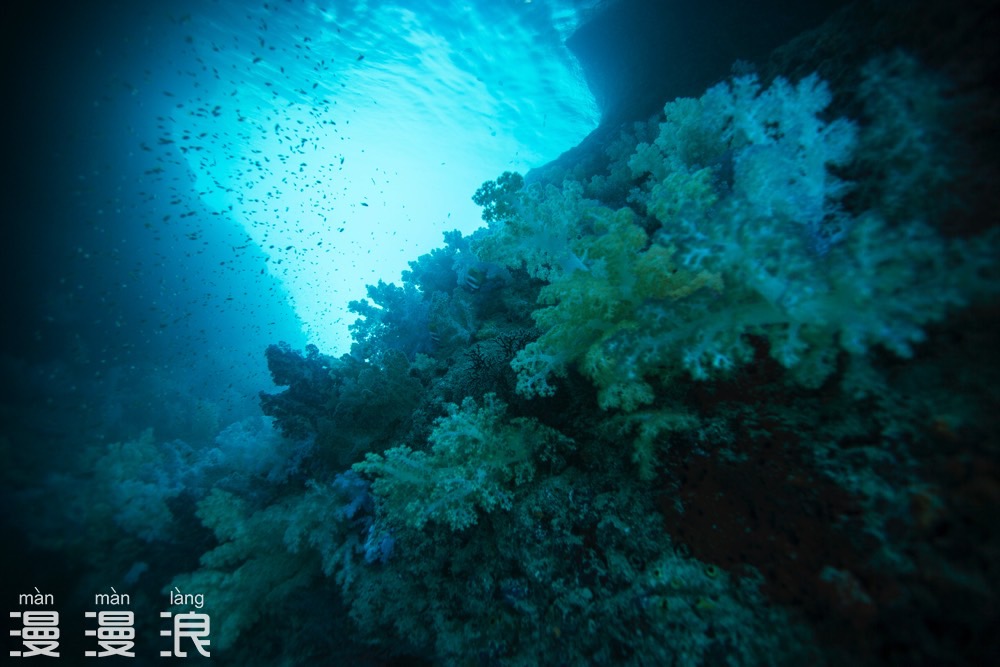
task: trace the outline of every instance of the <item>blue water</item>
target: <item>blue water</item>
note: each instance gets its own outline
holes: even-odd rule
[[[248,10],[239,3],[185,20],[192,46],[180,50],[167,128],[194,176],[201,202],[244,228],[249,238],[266,251],[270,270],[281,279],[311,341],[332,352],[348,351],[345,305],[369,283],[396,280],[410,259],[441,244],[441,233],[456,228],[467,234],[479,226],[478,213],[468,196],[488,176],[507,169],[525,171],[550,161],[597,126],[598,112],[578,66],[563,43],[588,3],[515,3],[479,6],[467,3],[418,3],[332,6],[310,5]]]
[[[997,118],[995,12],[987,2],[760,2],[623,0],[95,2],[9,2],[0,18],[4,89],[3,342],[0,348],[0,601],[11,613],[6,653],[35,650],[78,665],[87,650],[134,650],[133,664],[156,663],[164,650],[197,665],[973,665],[997,662],[998,424]],[[174,643],[164,637],[167,611],[198,626]]]

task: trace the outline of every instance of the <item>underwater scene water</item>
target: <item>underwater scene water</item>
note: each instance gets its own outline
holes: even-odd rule
[[[0,350],[0,599],[8,624],[2,662],[245,665],[431,665],[920,666],[1000,664],[1000,329],[999,8],[985,0],[825,0],[813,3],[662,0],[357,1],[232,0],[16,2],[0,9],[4,93],[3,322]]]

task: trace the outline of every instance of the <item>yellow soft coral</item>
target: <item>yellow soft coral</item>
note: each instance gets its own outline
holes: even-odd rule
[[[673,258],[675,250],[649,241],[634,212],[626,208],[616,211],[597,206],[589,212],[594,234],[582,236],[578,242],[589,268],[562,275],[540,291],[539,303],[546,306],[533,314],[536,323],[544,332],[538,340],[525,348],[512,363],[519,376],[519,391],[526,395],[549,395],[553,390],[547,381],[549,374],[563,375],[567,363],[577,363],[580,371],[590,378],[598,388],[601,408],[618,407],[629,412],[653,400],[653,391],[638,368],[627,360],[625,342],[632,333],[651,325],[656,317],[655,313],[663,304],[683,298],[702,288],[721,289],[721,282],[716,274],[683,270]]]

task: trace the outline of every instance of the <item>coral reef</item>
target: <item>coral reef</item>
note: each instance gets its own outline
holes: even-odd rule
[[[529,183],[508,172],[475,193],[488,227],[469,237],[446,235],[446,246],[413,262],[402,287],[380,283],[356,306],[355,348],[340,359],[273,345],[266,355],[282,394],[262,394],[262,406],[287,436],[316,442],[299,482],[242,498],[220,489],[200,499],[197,515],[219,543],[202,557],[202,569],[173,580],[177,587],[205,590],[226,606],[284,608],[293,592],[321,584],[372,647],[442,664],[820,664],[896,662],[906,629],[936,623],[926,596],[970,595],[988,619],[990,605],[970,589],[976,568],[921,542],[949,521],[948,508],[973,507],[991,488],[972,459],[947,480],[932,481],[920,454],[943,440],[962,448],[991,424],[986,402],[955,404],[938,387],[949,362],[996,336],[963,312],[986,305],[998,292],[996,229],[960,236],[948,234],[934,216],[922,220],[899,198],[914,182],[949,180],[906,158],[926,147],[916,115],[883,118],[917,86],[934,91],[911,62],[875,62],[863,74],[882,95],[868,107],[880,121],[863,127],[834,113],[830,88],[815,75],[763,85],[751,74],[712,87],[701,98],[670,101],[659,124],[621,137],[619,151],[641,136],[596,182]],[[861,178],[875,151],[893,155],[893,178],[874,186]],[[248,610],[228,617],[223,648],[263,620]],[[951,380],[971,397],[990,393],[980,376],[971,373]],[[987,625],[969,617],[963,623],[979,638]],[[616,194],[613,206],[598,197],[609,190]]]
[[[984,664],[997,655],[997,507],[998,310],[1000,240],[994,218],[955,228],[948,214],[956,202],[982,214],[965,190],[953,190],[965,150],[948,112],[957,107],[941,77],[900,51],[857,66],[850,91],[809,73],[794,80],[741,73],[694,98],[669,101],[658,117],[624,130],[596,163],[605,168],[553,182],[506,172],[474,193],[486,226],[472,234],[447,233],[442,247],[411,262],[399,285],[380,282],[353,304],[352,350],[339,357],[277,343],[264,352],[277,390],[259,394],[264,416],[237,422],[206,442],[157,441],[151,431],[92,455],[93,485],[80,521],[99,544],[126,543],[114,567],[170,589],[204,592],[219,663],[312,664],[332,656],[350,664],[388,664],[397,659],[446,665],[838,665]],[[155,550],[149,564],[134,557],[140,544]],[[193,536],[183,547],[173,542],[181,530]]]

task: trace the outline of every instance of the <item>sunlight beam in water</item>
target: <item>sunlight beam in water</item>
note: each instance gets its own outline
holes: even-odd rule
[[[479,185],[506,170],[525,171],[543,164],[579,142],[598,122],[598,112],[577,65],[562,43],[577,13],[564,2],[482,7],[458,2],[409,9],[399,5],[360,6],[338,15],[311,5],[307,10],[243,17],[258,24],[257,40],[250,44],[225,37],[230,21],[204,22],[198,43],[213,45],[197,56],[215,74],[212,86],[198,86],[174,133],[193,172],[202,202],[243,226],[268,257],[267,269],[283,281],[310,341],[331,354],[350,350],[348,301],[365,297],[365,284],[396,281],[408,262],[442,244],[442,232],[457,228],[467,234],[482,224],[471,196]]]

